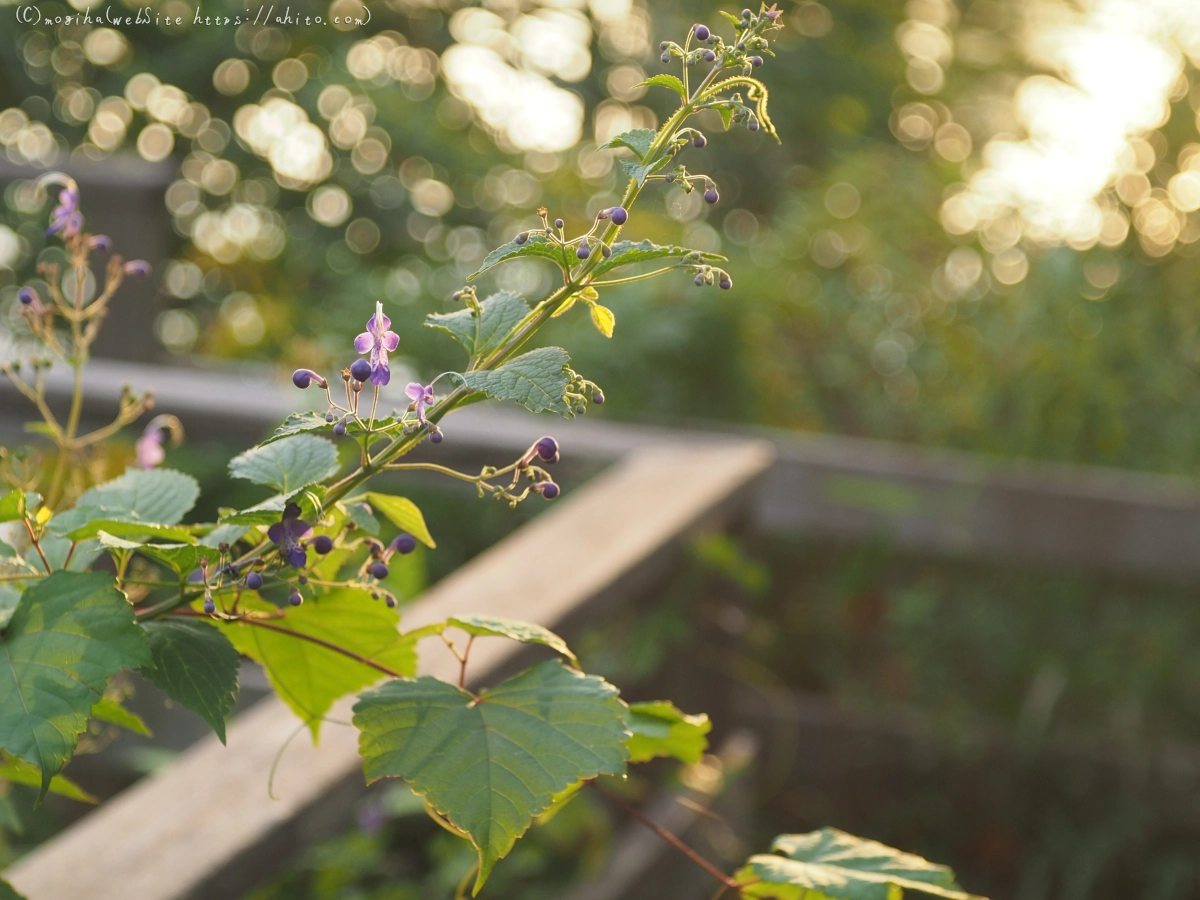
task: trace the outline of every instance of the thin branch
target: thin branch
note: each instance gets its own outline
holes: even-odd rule
[[[51,567],[36,537],[32,526],[27,519],[22,519],[26,527],[33,546],[36,550],[45,568],[47,574],[51,574]]]
[[[292,637],[308,641],[324,648],[341,654],[391,677],[398,678],[407,677],[402,674],[369,658],[337,645],[319,638],[272,624],[261,619],[246,617],[237,621],[274,631]],[[174,615],[208,618],[205,614],[183,609],[175,611]]]
[[[737,881],[723,872],[680,840],[677,836],[658,825],[622,798],[593,780],[589,782],[594,788],[607,796],[619,807],[649,829],[695,864],[722,884],[723,888],[738,889],[741,885]]]
[[[680,266],[667,266],[653,271],[632,276],[622,278],[590,282],[589,285],[593,287],[618,285],[643,280],[681,268]]]
[[[458,686],[465,689],[465,681],[466,671],[469,654],[475,638],[472,634],[469,638],[461,658],[460,675]]]

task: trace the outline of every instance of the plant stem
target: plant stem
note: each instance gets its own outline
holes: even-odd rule
[[[322,647],[341,654],[391,677],[402,678],[407,676],[369,658],[317,637],[281,627],[257,618],[248,617],[237,620],[240,622],[274,631],[292,637],[308,641]],[[188,610],[178,610],[173,614],[182,616],[202,618],[210,618],[206,614]]]
[[[43,551],[36,537],[32,527],[27,518],[23,520],[32,544],[41,559],[47,574],[51,574],[51,568]]]
[[[461,658],[460,671],[460,676],[458,684],[459,688],[465,688],[465,679],[468,660],[470,652],[475,636],[471,635],[469,637]]]
[[[736,888],[740,886],[736,881],[689,847],[675,835],[658,825],[622,798],[593,780],[589,782],[594,788],[607,796],[619,807],[653,832],[703,870],[721,883],[722,888]]]

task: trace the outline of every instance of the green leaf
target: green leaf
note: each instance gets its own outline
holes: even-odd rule
[[[53,517],[46,528],[57,535],[65,535],[83,527],[93,520],[101,520],[144,523],[165,526],[177,525],[193,506],[199,494],[199,486],[195,479],[183,473],[167,469],[144,470],[131,468],[122,476],[90,489],[80,496],[73,508]]]
[[[598,331],[604,336],[608,338],[612,337],[615,326],[615,315],[609,308],[594,302],[590,304],[591,318]]]
[[[659,86],[667,88],[675,92],[685,101],[689,98],[687,92],[682,82],[678,77],[667,74],[657,74],[640,83],[638,87],[653,86]]]
[[[311,411],[290,414],[271,436],[261,442],[260,446],[264,446],[294,435],[316,431],[331,431],[337,422],[326,422],[325,414]],[[376,432],[394,425],[397,421],[394,417],[375,418],[374,428]],[[364,433],[356,421],[352,419],[347,422],[347,435],[359,435]]]
[[[626,759],[624,709],[614,686],[550,660],[475,696],[464,690],[431,677],[393,680],[364,695],[354,708],[354,724],[361,730],[360,749],[368,782],[387,776],[402,777],[454,826],[470,836],[479,853],[479,869],[474,889],[477,894],[497,861],[505,856],[537,815],[549,807],[555,796],[581,779],[624,772]]]
[[[711,729],[711,722],[706,714],[686,715],[668,701],[655,701],[630,704],[626,722],[631,734],[628,743],[631,763],[641,763],[657,757],[673,757],[689,764],[699,761],[708,745],[707,735]]]
[[[739,882],[758,877],[761,881],[742,889],[742,897],[783,900],[900,900],[906,891],[958,900],[972,900],[972,896],[962,891],[956,883],[951,869],[873,841],[862,839],[833,828],[824,828],[803,835],[782,835],[776,838],[772,849],[784,856],[762,854],[751,857],[747,864],[736,876]]]
[[[323,716],[337,699],[382,679],[381,671],[333,650],[280,631],[243,622],[232,622],[219,626],[238,650],[263,665],[269,680],[281,697],[309,726],[316,741]],[[367,591],[346,588],[306,600],[302,606],[285,610],[282,616],[267,623],[275,628],[324,640],[407,676],[416,670],[415,643],[398,632],[399,615],[381,600],[373,600]],[[241,605],[249,610],[276,614],[281,611],[264,600],[243,596]]]
[[[152,737],[152,734],[141,717],[123,707],[117,700],[110,697],[102,697],[91,709],[92,718],[98,719],[148,737]]]
[[[380,533],[380,523],[372,514],[366,504],[353,502],[343,504],[339,503],[338,508],[345,512],[348,519],[358,528],[371,536],[378,537]]]
[[[0,900],[26,900],[23,896],[19,894],[4,880],[0,878]]]
[[[213,558],[213,548],[190,544],[148,544],[114,536],[102,530],[98,536],[101,547],[114,550],[134,550],[148,557],[165,564],[181,576],[189,574],[199,567],[199,560],[204,557]]]
[[[339,467],[337,450],[332,442],[310,435],[295,435],[269,444],[253,448],[233,458],[229,464],[230,474],[234,477],[273,487],[283,494],[292,493],[332,475]]]
[[[168,525],[105,519],[94,519],[65,535],[72,540],[79,541],[95,537],[102,531],[115,537],[134,539],[156,537],[183,543],[195,543],[195,538],[187,529]]]
[[[480,314],[476,315],[474,310],[468,307],[446,314],[431,314],[426,317],[425,326],[435,328],[450,334],[465,348],[472,359],[481,358],[500,347],[508,333],[531,311],[524,298],[514,292],[502,291],[482,300]]]
[[[307,488],[288,493],[277,494],[245,510],[221,517],[221,524],[245,526],[269,525],[279,521],[282,513],[289,502],[296,502],[301,508],[301,517],[309,521],[314,521],[319,514],[325,492],[324,485],[312,485]]]
[[[42,795],[73,753],[79,734],[85,730],[91,709],[100,698],[109,677],[124,669],[142,666],[150,660],[145,636],[135,623],[131,605],[115,587],[112,576],[101,573],[76,573],[58,571],[31,585],[25,591],[0,644],[0,749],[40,767]]]
[[[651,129],[635,129],[618,135],[599,147],[598,150],[622,147],[632,150],[639,161],[644,160],[652,145],[657,132]],[[669,87],[674,87],[666,82],[658,79],[671,79],[672,76],[659,75],[647,80],[644,84],[662,84]],[[679,83],[679,91],[683,93],[681,81]],[[677,83],[679,79],[674,79]]]
[[[232,546],[245,535],[248,529],[243,526],[225,524],[218,524],[199,539],[200,544],[211,549],[217,549],[220,543],[225,543]]]
[[[18,488],[10,492],[0,499],[0,523],[24,519],[26,511],[26,500],[24,492]]]
[[[554,241],[548,235],[543,234],[529,234],[525,242],[520,244],[512,241],[497,248],[487,255],[479,269],[467,277],[467,281],[472,281],[479,275],[498,264],[518,257],[536,257],[548,259],[554,262],[565,272],[569,272],[573,261],[563,246]]]
[[[10,583],[6,584],[0,584],[0,630],[6,628],[14,613],[21,599],[21,592]]]
[[[578,668],[578,659],[561,637],[545,628],[533,623],[505,618],[481,615],[466,615],[448,618],[445,624],[462,630],[473,636],[496,636],[508,638],[519,642],[543,645],[563,655]]]
[[[534,413],[548,410],[568,418],[574,417],[565,399],[569,378],[566,368],[570,358],[564,349],[549,347],[531,351],[511,360],[494,370],[483,370],[463,374],[453,373],[449,375],[469,390],[482,392],[494,399],[515,401]]]
[[[238,678],[240,663],[238,652],[222,632],[208,622],[179,618],[165,618],[143,624],[148,638],[151,662],[140,671],[177,703],[196,713],[210,725],[221,741],[225,743],[225,725],[239,689]]]
[[[420,509],[407,498],[373,492],[369,492],[364,497],[376,512],[381,514],[402,531],[407,532],[432,549],[437,546],[429,532]]]
[[[718,254],[691,250],[687,248],[670,245],[657,245],[647,239],[639,242],[617,241],[612,246],[612,256],[601,261],[593,270],[593,276],[598,277],[617,268],[636,263],[666,258],[687,256],[691,254],[697,254],[697,259],[707,261],[720,261],[726,258]]]
[[[0,793],[0,837],[5,831],[11,834],[20,835],[24,833],[24,826],[17,810],[7,793]],[[0,880],[0,900],[8,896],[3,893],[3,882]]]
[[[644,184],[647,177],[667,165],[670,160],[667,156],[650,163],[640,164],[634,160],[622,158],[617,161],[619,165],[627,177],[635,179],[640,187]]]
[[[36,788],[41,785],[42,777],[37,767],[20,760],[7,760],[0,763],[0,779]],[[95,804],[99,802],[97,798],[83,789],[72,780],[62,775],[55,775],[51,780],[48,792],[84,803]]]

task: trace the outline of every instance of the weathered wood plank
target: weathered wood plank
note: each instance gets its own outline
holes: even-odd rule
[[[266,875],[281,857],[262,848],[279,847],[281,835],[294,835],[293,824],[353,780],[361,782],[355,730],[335,723],[348,721],[350,700],[336,706],[316,748],[300,735],[283,754],[273,782],[277,801],[267,797],[268,776],[279,749],[298,731],[298,721],[280,701],[271,697],[233,722],[226,748],[210,737],[182,755],[171,769],[143,780],[7,870],[6,877],[31,900],[86,896],[91,900],[172,900],[232,897]],[[404,628],[412,628],[460,612],[475,611],[526,619],[561,629],[593,602],[629,598],[633,583],[655,567],[682,536],[733,511],[773,460],[770,444],[745,442],[716,448],[680,446],[639,452],[606,472],[436,586],[405,611]],[[501,639],[478,639],[471,657],[472,681],[510,664],[520,647]],[[431,643],[423,653],[422,671],[448,679],[457,678],[458,661]]]

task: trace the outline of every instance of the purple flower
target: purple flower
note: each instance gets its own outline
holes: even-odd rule
[[[322,389],[326,388],[328,383],[325,378],[312,370],[311,369],[296,369],[292,376],[293,385],[301,389],[307,389],[313,381]]]
[[[123,269],[124,274],[137,277],[144,277],[150,274],[151,268],[150,264],[144,260],[133,260],[124,264]]]
[[[390,371],[388,363],[388,353],[396,350],[400,339],[398,335],[390,330],[390,320],[383,312],[382,303],[377,301],[375,314],[369,319],[366,325],[367,330],[356,337],[354,344],[356,351],[362,354],[370,353],[371,382],[376,385],[386,385],[390,379]]]
[[[162,464],[165,458],[165,452],[163,448],[164,432],[159,428],[147,429],[135,443],[136,459],[137,466],[142,469],[152,469]]]
[[[78,234],[82,228],[83,218],[79,208],[79,195],[77,191],[65,187],[59,194],[58,205],[52,210],[50,227],[46,231],[47,236],[61,231],[64,239],[70,238]]]
[[[301,511],[297,504],[287,503],[280,522],[271,525],[268,531],[268,538],[279,545],[282,558],[294,567],[302,567],[306,561],[306,550],[300,543],[311,534],[312,528],[308,523],[299,518]]]
[[[418,382],[408,383],[405,389],[406,395],[416,403],[416,412],[418,420],[423,427],[427,427],[428,423],[425,416],[426,407],[434,403],[433,385],[422,385]]]

